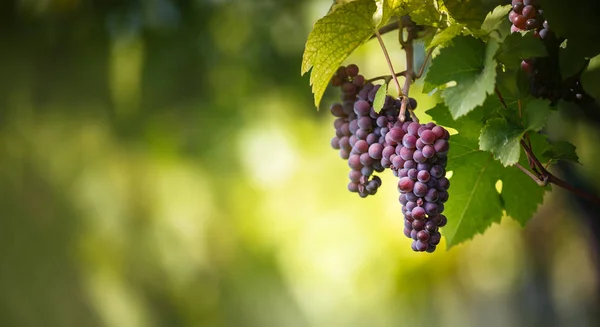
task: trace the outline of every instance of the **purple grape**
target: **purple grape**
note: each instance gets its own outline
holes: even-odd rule
[[[404,194],[400,194],[399,199],[400,204],[404,205],[408,202],[406,198],[406,195]]]
[[[417,139],[414,135],[410,134],[405,134],[402,139],[402,145],[408,149],[415,149],[416,147],[416,143]]]
[[[434,202],[438,201],[439,197],[439,195],[438,191],[434,188],[429,188],[425,196],[424,197],[425,200],[429,202]]]
[[[420,138],[424,144],[432,144],[434,143],[436,139],[436,135],[430,130],[426,130],[422,132]]]
[[[412,160],[406,160],[404,164],[404,168],[407,169],[417,168],[417,164]]]
[[[430,220],[426,222],[424,227],[425,229],[426,230],[431,233],[435,233],[438,229],[438,227],[436,223],[434,221]]]
[[[414,162],[413,159],[413,155],[415,151],[416,150],[412,150],[406,147],[402,147],[400,151],[400,157],[408,162],[409,161]],[[416,167],[416,162],[415,165]]]
[[[379,137],[375,133],[371,133],[367,136],[366,140],[369,145],[371,145],[377,143],[378,143]]]
[[[370,146],[368,145],[367,141],[363,140],[357,140],[353,148],[356,149],[359,154],[366,153],[369,149]]]
[[[381,159],[382,157],[382,151],[384,150],[383,145],[382,145],[379,143],[374,143],[369,146],[368,152],[371,157],[375,159]]]
[[[412,223],[413,230],[418,231],[423,230],[423,229],[425,226],[425,221],[423,220],[417,220],[415,217],[415,219]]]
[[[428,159],[434,157],[436,153],[436,152],[433,146],[431,145],[425,145],[421,151],[421,152],[423,156],[424,157]]]
[[[415,206],[411,211],[412,217],[417,220],[421,220],[425,218],[426,213],[423,207]]]
[[[426,202],[424,206],[424,208],[428,216],[436,215],[438,212],[438,205],[435,203],[430,202]]]
[[[349,173],[349,179],[353,182],[354,182],[358,183],[361,177],[362,177],[362,173],[358,170],[351,170]]]
[[[385,158],[389,159],[392,154],[395,154],[395,148],[392,146],[387,146],[383,149],[382,154],[383,158]]]
[[[340,138],[339,138],[336,136],[331,139],[331,144],[332,148],[336,149],[340,149],[340,143],[339,145]]]
[[[399,188],[401,192],[407,192],[405,193],[412,192],[414,184],[414,183],[410,178],[406,177],[402,177],[399,181],[398,184],[398,188]]]
[[[417,233],[417,238],[419,241],[426,242],[429,240],[430,236],[430,235],[427,231],[423,230],[422,230]]]
[[[363,100],[359,100],[354,103],[353,108],[355,113],[359,116],[364,116],[369,114],[371,107],[371,106],[367,101]]]
[[[417,176],[417,180],[421,182],[426,183],[430,180],[430,174],[428,171],[424,170],[419,170]]]
[[[365,152],[360,155],[360,161],[362,165],[366,166],[370,166],[374,163],[374,159],[367,153]]]
[[[417,180],[418,170],[414,168],[412,168],[408,170],[407,176],[414,181],[416,181]]]
[[[355,182],[350,182],[348,185],[348,189],[349,191],[355,193],[353,192],[358,192],[358,186],[359,184]]]
[[[368,116],[362,116],[357,120],[358,122],[358,127],[363,130],[369,130],[369,132],[372,128],[372,119]]]
[[[360,156],[356,154],[352,155],[348,158],[348,163],[349,167],[355,170],[359,170],[362,168],[362,164],[360,162]]]
[[[400,178],[404,177],[408,177],[408,169],[406,169],[402,168],[397,171],[398,172],[398,176],[396,176]]]
[[[413,188],[413,192],[416,196],[420,197],[424,197],[427,194],[428,190],[427,186],[425,183],[419,182],[415,182]]]
[[[428,160],[427,159],[424,155],[421,150],[414,150],[413,155],[413,160],[418,163],[424,163]]]
[[[408,125],[407,130],[407,132],[411,134],[416,137],[417,135],[418,137],[418,129],[422,126],[418,123],[416,122],[412,122]]]
[[[438,190],[442,191],[443,190],[448,190],[449,186],[450,188],[450,183],[448,179],[444,177],[440,178],[442,179],[438,179]]]
[[[445,175],[445,169],[440,165],[434,165],[430,170],[430,172],[431,176],[432,176],[439,179]]]

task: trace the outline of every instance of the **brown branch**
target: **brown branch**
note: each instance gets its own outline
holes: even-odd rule
[[[380,75],[382,76],[378,76],[365,81],[365,84],[371,83],[378,80],[382,80],[386,81],[386,83],[390,81],[392,79],[392,75]],[[401,71],[403,72],[396,73],[395,76],[397,77],[401,76],[405,76],[406,72],[407,71]]]
[[[412,108],[407,107],[409,101],[408,96],[410,90],[410,86],[413,82],[414,66],[414,50],[413,46],[414,30],[413,31],[414,25],[412,22],[408,25],[404,26],[401,19],[398,24],[401,25],[399,36],[399,41],[401,45],[405,52],[406,58],[406,68],[405,81],[403,91],[404,95],[399,113],[399,117],[400,121],[405,121],[406,117],[406,110],[408,110],[412,120],[418,123],[418,119],[414,113]],[[403,35],[403,31],[405,27],[407,30],[407,38],[408,39],[404,40]]]
[[[548,180],[547,178],[543,179],[541,179],[522,166],[518,163],[516,163],[515,166],[525,173],[527,175],[538,184],[538,185],[543,187],[547,185],[548,184]]]
[[[427,52],[427,53],[423,63],[422,64],[420,68],[418,73],[413,76],[413,81],[414,79],[418,79],[421,77],[424,72],[426,65],[432,54],[433,50],[433,48]]]
[[[539,169],[541,173],[539,177],[535,177],[533,174],[525,169],[517,163],[516,166],[523,171],[527,171],[527,175],[531,177],[533,176],[538,184],[539,185],[544,186],[549,183],[551,183],[570,191],[575,194],[579,196],[597,204],[600,204],[600,197],[583,191],[578,189],[557,177],[548,171],[544,166],[537,158],[533,153],[531,149],[524,140],[520,141],[521,146],[531,159],[535,163],[535,168]],[[539,184],[541,180],[543,184]]]
[[[496,86],[495,88],[495,92],[503,106],[504,106],[505,109],[508,109],[508,107],[505,102],[498,88]]]
[[[376,30],[376,35],[383,52],[390,71],[392,77],[395,83],[398,95],[401,96],[403,95],[400,85],[397,78],[390,58],[384,43],[382,39],[380,34]]]
[[[374,38],[377,38],[377,34],[382,35],[395,30],[399,28],[398,24],[395,22],[393,22],[386,25],[385,25],[379,29],[378,29],[377,33],[375,33],[368,39],[370,40]]]

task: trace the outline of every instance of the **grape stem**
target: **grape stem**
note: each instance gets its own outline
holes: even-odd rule
[[[377,32],[372,35],[369,40],[370,40],[377,37],[377,33],[379,33],[379,35],[382,35],[395,30],[399,28],[398,24],[396,22],[392,22],[379,28]]]
[[[412,110],[408,105],[409,100],[408,96],[414,76],[414,50],[413,46],[414,30],[414,24],[409,19],[409,23],[405,24],[403,19],[400,19],[398,23],[401,27],[399,31],[399,41],[406,55],[406,70],[404,87],[403,92],[405,96],[402,98],[402,102],[399,114],[400,121],[405,121],[406,117],[406,111],[408,109],[411,119],[416,122],[420,122]],[[403,32],[406,27],[407,37],[404,41]]]
[[[533,179],[537,184],[541,186],[545,186],[549,183],[554,184],[571,192],[579,196],[597,204],[600,204],[600,197],[592,194],[587,193],[576,188],[564,181],[549,172],[533,153],[531,149],[524,140],[520,141],[521,146],[524,150],[529,158],[535,163],[536,168],[540,170],[541,172],[538,177],[517,163],[515,165]]]
[[[365,81],[365,84],[371,83],[378,80],[383,80],[387,83],[392,80],[392,75],[381,75],[383,76],[378,76]],[[405,76],[406,72],[407,71],[401,71],[403,72],[395,73],[396,77],[403,76]]]
[[[413,75],[413,80],[415,79],[419,79],[423,74],[427,63],[431,56],[434,49],[433,48],[429,50],[428,51],[424,60],[417,74]]]
[[[600,204],[600,197],[585,192],[578,189],[557,177],[548,171],[546,166],[542,164],[533,152],[528,134],[526,132],[525,136],[527,142],[523,138],[519,141],[527,156],[531,168],[537,175],[531,172],[518,163],[514,165],[522,171],[539,185],[539,186],[544,187],[550,183],[565,189],[579,196],[597,204]],[[498,88],[496,88],[495,91],[501,102],[506,109],[508,108]],[[521,100],[518,101],[519,114],[521,117]]]
[[[387,63],[391,73],[391,75],[395,83],[397,91],[399,95],[399,96],[403,96],[402,90],[399,83],[396,75],[390,58],[388,52],[382,39],[381,36],[378,31],[375,31],[375,34],[378,40],[384,54]]]

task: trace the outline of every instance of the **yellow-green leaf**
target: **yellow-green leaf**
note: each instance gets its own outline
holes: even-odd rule
[[[377,7],[373,0],[357,0],[336,7],[334,11],[317,21],[308,37],[304,53],[301,71],[302,75],[311,70],[310,82],[314,96],[316,106],[318,107],[321,99],[334,73],[347,57],[359,46],[368,40],[374,31],[373,15]]]

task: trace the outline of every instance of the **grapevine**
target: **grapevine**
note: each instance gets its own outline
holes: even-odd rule
[[[316,23],[307,40],[301,73],[310,71],[315,103],[318,107],[327,86],[340,88],[341,101],[330,105],[336,131],[331,143],[350,168],[348,190],[364,197],[375,194],[382,185],[381,175],[390,170],[397,178],[400,207],[404,220],[404,235],[412,240],[411,249],[418,252],[433,252],[440,243],[443,228],[448,248],[483,232],[491,223],[498,222],[503,212],[525,225],[541,204],[550,184],[566,189],[599,205],[600,198],[592,192],[577,189],[551,172],[552,165],[559,161],[577,161],[576,146],[562,140],[553,140],[546,121],[568,102],[589,111],[598,106],[596,84],[590,82],[592,62],[600,57],[600,46],[584,50],[580,36],[567,26],[553,25],[552,18],[561,15],[566,6],[541,0],[513,0],[495,8],[464,8],[452,5],[438,6],[435,1],[390,1],[358,0],[336,2],[328,14]],[[374,39],[380,44],[389,75],[372,77],[354,64],[343,65],[344,59],[362,44]],[[421,123],[417,103],[418,94],[411,90],[411,84],[421,82],[425,93],[436,98],[437,106],[425,110],[434,121]],[[391,58],[381,35],[398,31],[398,42],[404,53],[400,58]],[[422,66],[415,67],[415,42],[425,46]],[[397,98],[387,94],[389,82],[396,88]],[[445,173],[452,170],[452,189]],[[499,179],[505,186],[499,191],[494,185]],[[450,136],[446,126],[457,130],[458,134]],[[396,72],[394,66],[405,66],[405,71]],[[522,198],[531,199],[524,204]]]

